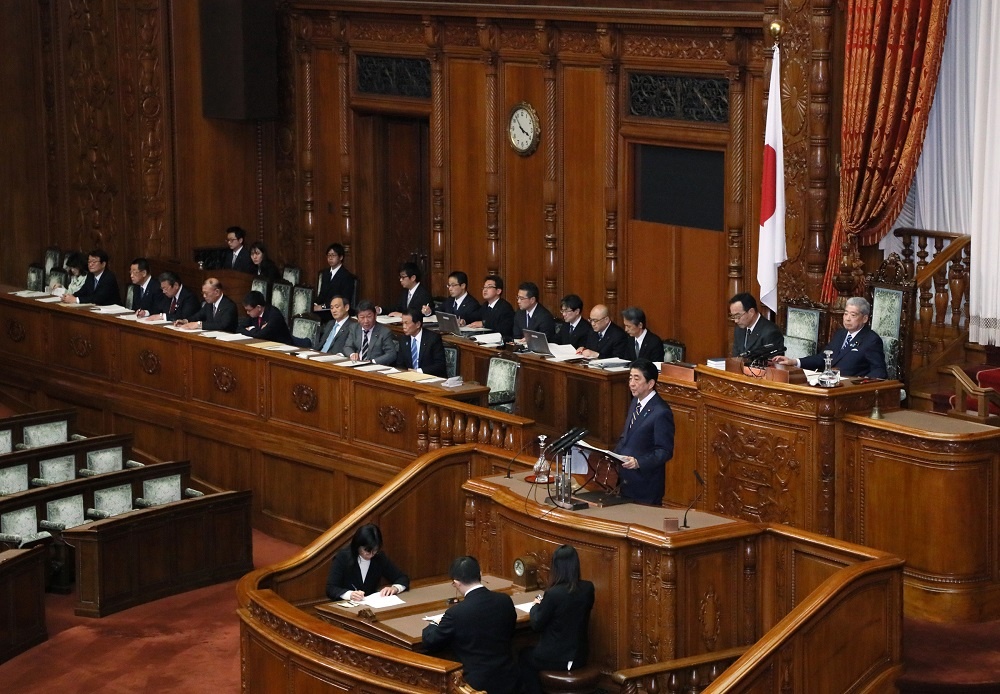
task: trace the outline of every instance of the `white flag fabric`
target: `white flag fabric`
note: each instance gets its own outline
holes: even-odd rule
[[[760,286],[760,302],[776,313],[778,304],[778,266],[787,259],[785,236],[785,194],[783,152],[783,135],[780,96],[780,64],[779,47],[774,46],[766,121],[763,155],[761,208],[757,269],[757,279]]]

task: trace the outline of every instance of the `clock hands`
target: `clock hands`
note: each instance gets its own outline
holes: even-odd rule
[[[526,136],[530,137],[530,135],[528,132],[523,126],[520,121],[520,119],[516,118],[515,121],[517,123],[518,127],[524,134]]]

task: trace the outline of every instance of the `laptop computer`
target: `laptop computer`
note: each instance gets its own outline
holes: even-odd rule
[[[462,332],[458,317],[453,314],[437,312],[436,315],[438,319],[438,326],[441,333],[449,333],[458,336],[462,336]]]
[[[529,351],[543,355],[554,356],[549,344],[546,334],[543,332],[524,329],[522,331],[525,338],[526,346]]]

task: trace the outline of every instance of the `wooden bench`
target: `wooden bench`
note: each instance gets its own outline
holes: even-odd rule
[[[0,629],[0,664],[46,640],[48,636],[45,620],[44,593],[44,583],[46,552],[42,546],[29,549],[19,549],[0,552]]]
[[[76,416],[76,410],[64,409],[22,414],[0,419],[0,456],[11,453],[23,446],[30,448],[68,441],[74,433]]]
[[[132,445],[132,434],[100,436],[53,445],[17,451],[0,457],[0,497],[25,491],[35,486],[65,482],[78,477],[102,474],[124,469],[126,464],[139,465],[130,461]]]

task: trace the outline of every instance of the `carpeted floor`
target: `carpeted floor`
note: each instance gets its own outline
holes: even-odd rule
[[[99,619],[78,617],[73,614],[74,596],[46,595],[48,641],[0,666],[0,690],[6,694],[34,694],[40,692],[122,694],[140,691],[236,693],[240,688],[239,645],[239,621],[236,615],[235,580],[163,599]],[[300,548],[254,531],[253,536],[255,566],[263,566],[283,560]]]

